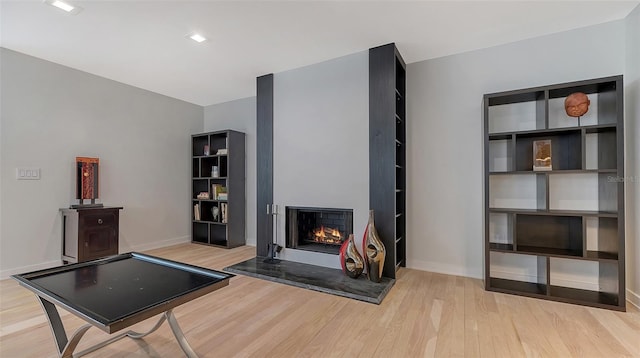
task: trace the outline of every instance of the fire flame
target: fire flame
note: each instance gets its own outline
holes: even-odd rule
[[[332,244],[339,244],[343,242],[343,238],[342,234],[339,230],[332,228],[326,228],[322,226],[313,230],[313,240],[316,242]]]

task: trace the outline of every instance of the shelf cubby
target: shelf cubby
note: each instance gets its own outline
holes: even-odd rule
[[[541,256],[492,251],[490,254],[490,262],[487,280],[491,287],[499,291],[512,293],[513,292],[520,292],[541,295],[547,295],[548,279],[548,258]]]
[[[200,178],[192,180],[192,197],[193,199],[197,199],[198,194],[201,192],[210,192],[209,180],[205,179],[198,179]]]
[[[195,222],[195,220],[192,224],[192,242],[207,244],[209,240],[208,239],[208,225],[205,223]]]
[[[206,135],[200,135],[196,136],[192,136],[192,156],[195,157],[204,156],[204,149],[206,145],[209,145],[209,137]]]
[[[533,170],[533,142],[541,140],[551,140],[552,162],[552,166],[553,170],[573,170],[582,168],[582,156],[581,131],[573,129],[560,132],[542,133],[516,134],[515,165],[515,170],[520,171]]]
[[[582,217],[570,216],[545,216],[517,215],[515,221],[516,252],[523,252],[541,254],[575,256],[583,256],[583,232]]]
[[[598,127],[585,130],[585,158],[584,169],[611,169],[615,170],[617,166],[617,147],[616,149],[617,138],[616,127],[605,126],[607,127]]]
[[[571,94],[577,92],[584,92],[590,99],[590,107],[588,112],[582,117],[591,116],[596,118],[595,124],[601,125],[604,124],[617,124],[619,120],[617,109],[621,104],[620,96],[622,89],[622,76],[615,76],[607,78],[583,81],[564,85],[555,86],[549,90],[549,96],[550,100],[558,99],[562,101],[562,109],[564,112],[564,99]]]
[[[597,100],[598,94],[587,94],[590,101],[589,111],[579,118],[566,116],[564,103],[567,96],[552,98],[549,99],[549,129],[588,126],[598,125],[598,117],[597,108],[598,104]],[[554,91],[550,91],[550,96],[554,96]]]
[[[489,241],[492,249],[494,250],[513,251],[514,247],[514,228],[513,224],[514,220],[514,215],[509,213],[489,213]]]
[[[534,173],[532,172],[528,174],[514,175],[491,175],[489,178],[489,208],[494,209],[502,209],[519,208],[532,210],[547,209],[547,192],[546,188],[547,176],[543,173]]]
[[[506,94],[505,96],[496,96],[488,99],[488,134],[531,130],[545,129],[545,91],[535,91],[533,92],[526,92]]]
[[[612,174],[602,173],[568,173],[570,174],[549,176],[549,210],[563,210],[617,212],[617,183],[609,178]]]
[[[209,231],[210,239],[209,243],[213,245],[223,246],[227,247],[227,229],[225,225],[209,225]]]
[[[514,141],[512,135],[509,135],[502,139],[498,139],[490,140],[488,144],[489,146],[488,151],[489,169],[489,173],[511,172],[515,170],[514,163],[514,153],[515,149],[513,145]]]
[[[550,295],[555,298],[569,302],[584,300],[590,303],[598,305],[617,305],[619,302],[619,277],[617,263],[609,261],[581,261],[563,258],[550,258]]]
[[[618,229],[618,222],[617,218],[605,217],[588,217],[584,219],[586,251],[585,257],[596,260],[618,260],[619,254]]]

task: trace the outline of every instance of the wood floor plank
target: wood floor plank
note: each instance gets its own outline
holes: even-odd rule
[[[640,310],[630,305],[626,313],[485,291],[480,280],[402,268],[392,289],[380,306],[240,275],[232,278],[229,286],[176,308],[174,312],[191,346],[203,357],[352,357],[517,357],[640,357]],[[12,280],[1,280],[0,285],[0,357],[56,357],[53,339],[41,308],[35,296]],[[183,244],[149,251],[153,255],[217,270],[255,256],[255,248],[247,246],[229,250],[193,244]],[[90,358],[123,357],[181,357],[182,353],[167,324],[142,340],[123,339],[86,356]],[[105,339],[108,335],[92,327],[80,343],[79,350]],[[85,322],[60,308],[60,315],[68,331],[72,331]],[[155,322],[148,320],[131,327],[139,331],[146,331]]]

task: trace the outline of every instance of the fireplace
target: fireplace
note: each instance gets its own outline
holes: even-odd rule
[[[318,208],[298,207],[292,207],[286,206],[286,247],[288,248],[333,254],[339,254],[340,246],[353,232],[353,209]]]

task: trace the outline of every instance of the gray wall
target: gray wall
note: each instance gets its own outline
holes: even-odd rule
[[[480,278],[483,273],[483,178],[482,95],[488,93],[621,74],[625,72],[625,25],[623,20],[431,60],[409,64],[407,70],[408,194],[407,207],[408,243],[408,267]],[[585,279],[581,272],[573,272],[561,277],[566,281]]]
[[[627,179],[625,183],[626,197],[626,210],[627,216],[626,227],[627,239],[626,243],[627,283],[627,298],[640,308],[640,5],[626,18],[626,69],[624,81],[625,85],[625,118],[626,154],[625,158],[626,164],[626,171],[625,175]]]
[[[246,134],[245,141],[246,159],[245,163],[246,169],[246,244],[256,246],[256,202],[257,198],[256,190],[257,186],[256,177],[256,96],[204,107],[204,132],[230,129],[239,131]]]
[[[285,214],[285,206],[320,207],[354,209],[354,233],[357,243],[361,241],[368,215],[369,204],[368,89],[368,50],[358,53],[290,71],[274,74],[274,203],[279,205],[281,214]],[[297,250],[286,249],[281,253],[284,260],[303,261],[329,267],[341,267],[336,255],[324,255]],[[277,242],[285,247],[285,215],[278,215]]]
[[[280,206],[280,211],[284,214],[285,206],[310,206],[354,209],[354,229],[357,240],[361,239],[368,216],[368,50],[358,53],[305,67],[274,74],[274,202]],[[247,244],[256,245],[256,98],[252,97],[204,107],[204,131],[234,129],[247,134]],[[325,255],[285,249],[281,254],[282,258],[338,268],[340,263],[335,255]],[[278,242],[285,247],[284,216],[280,214],[278,224]]]
[[[120,251],[142,250],[190,240],[190,134],[202,131],[204,108],[5,49],[0,49],[1,71],[1,117],[0,150],[1,182],[0,276],[59,264],[61,251],[61,220],[57,208],[67,207],[75,201],[74,161],[76,156],[94,156],[100,158],[100,199],[107,205],[124,206],[120,221]],[[15,179],[16,166],[41,168],[41,181],[19,181]]]

